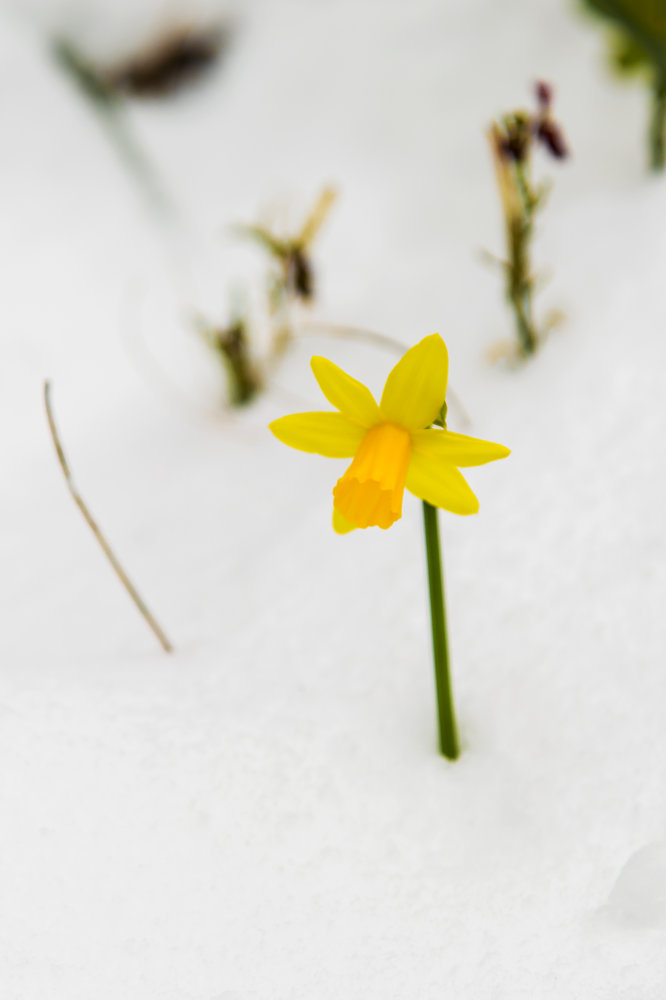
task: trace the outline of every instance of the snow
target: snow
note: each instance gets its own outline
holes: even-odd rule
[[[226,60],[199,86],[167,102],[135,102],[126,117],[177,211],[169,223],[157,217],[96,116],[48,56],[44,32],[76,22],[71,4],[5,5],[0,15],[0,72],[13,101],[3,103],[3,352],[0,453],[5,479],[0,499],[3,628],[0,643],[0,984],[8,1000],[404,1000],[571,1000],[662,1000],[665,992],[666,692],[664,419],[666,187],[644,173],[644,94],[605,75],[600,34],[557,0],[326,4],[253,0],[232,8],[238,34]],[[322,287],[315,318],[378,329],[409,344],[438,329],[450,347],[452,385],[472,420],[468,427],[451,403],[451,427],[510,445],[512,458],[469,473],[482,505],[476,518],[442,517],[454,678],[465,753],[454,765],[437,756],[420,509],[411,501],[395,528],[336,537],[330,529],[331,489],[343,464],[286,450],[265,429],[275,415],[323,405],[307,361],[321,352],[379,389],[394,357],[378,348],[321,336],[298,340],[255,405],[232,415],[222,407],[223,377],[186,322],[193,308],[223,323],[234,286],[260,280],[262,257],[231,239],[228,226],[270,212],[297,225],[326,181],[341,193],[314,250]],[[576,154],[569,165],[538,164],[555,182],[536,245],[537,267],[552,276],[538,299],[540,316],[559,306],[567,316],[534,360],[518,370],[488,363],[487,348],[511,333],[497,276],[479,261],[479,248],[501,251],[501,226],[483,129],[491,115],[526,101],[537,74],[556,83],[556,107]],[[49,438],[41,396],[43,378],[52,378],[54,408],[76,483],[176,649],[166,657],[110,572],[66,491]],[[112,55],[159,7],[94,2],[85,15]]]

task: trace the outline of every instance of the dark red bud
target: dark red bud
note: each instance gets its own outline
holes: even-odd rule
[[[549,109],[553,99],[553,89],[551,85],[543,81],[536,81],[535,89],[537,100],[542,111],[545,111]]]
[[[551,119],[546,118],[540,121],[537,128],[537,138],[548,150],[556,159],[565,159],[569,154],[569,150],[561,128]]]

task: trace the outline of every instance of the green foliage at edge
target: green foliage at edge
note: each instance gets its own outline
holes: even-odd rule
[[[617,68],[622,71],[631,71],[642,68],[647,64],[652,64],[661,80],[666,80],[666,0],[582,0],[584,6],[589,10],[601,15],[613,23],[614,27],[619,30],[613,45],[613,60]]]

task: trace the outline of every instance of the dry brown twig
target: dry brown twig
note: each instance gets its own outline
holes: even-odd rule
[[[47,379],[44,383],[44,402],[50,430],[59,463],[69,491],[77,506],[98,542],[111,566],[140,613],[155,635],[165,652],[172,652],[173,648],[170,642],[127,575],[93,517],[89,509],[74,484],[69,466],[61,443],[54,416],[50,396],[51,384]]]

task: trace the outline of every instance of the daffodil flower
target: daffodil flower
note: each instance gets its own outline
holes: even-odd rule
[[[298,413],[277,419],[269,427],[280,441],[299,450],[334,458],[353,458],[352,462],[333,490],[333,528],[340,534],[374,525],[386,530],[401,517],[404,489],[430,505],[463,515],[477,513],[479,503],[458,468],[476,466],[508,456],[510,450],[501,445],[431,426],[440,417],[445,401],[448,371],[448,351],[442,338],[434,333],[410,348],[389,374],[378,405],[367,387],[324,357],[312,357],[311,367],[318,384],[335,411]]]
[[[435,333],[411,347],[390,372],[378,405],[368,388],[323,357],[313,357],[311,366],[317,382],[335,411],[299,413],[277,419],[269,427],[280,441],[299,450],[336,458],[353,458],[350,465],[333,489],[333,525],[338,534],[375,525],[387,529],[401,517],[404,488],[423,501],[423,511],[437,700],[440,752],[450,760],[456,760],[460,752],[450,676],[445,603],[437,507],[460,514],[477,513],[479,503],[458,468],[479,465],[508,456],[509,450],[501,445],[445,430],[445,401],[448,371],[448,351],[442,338]]]

